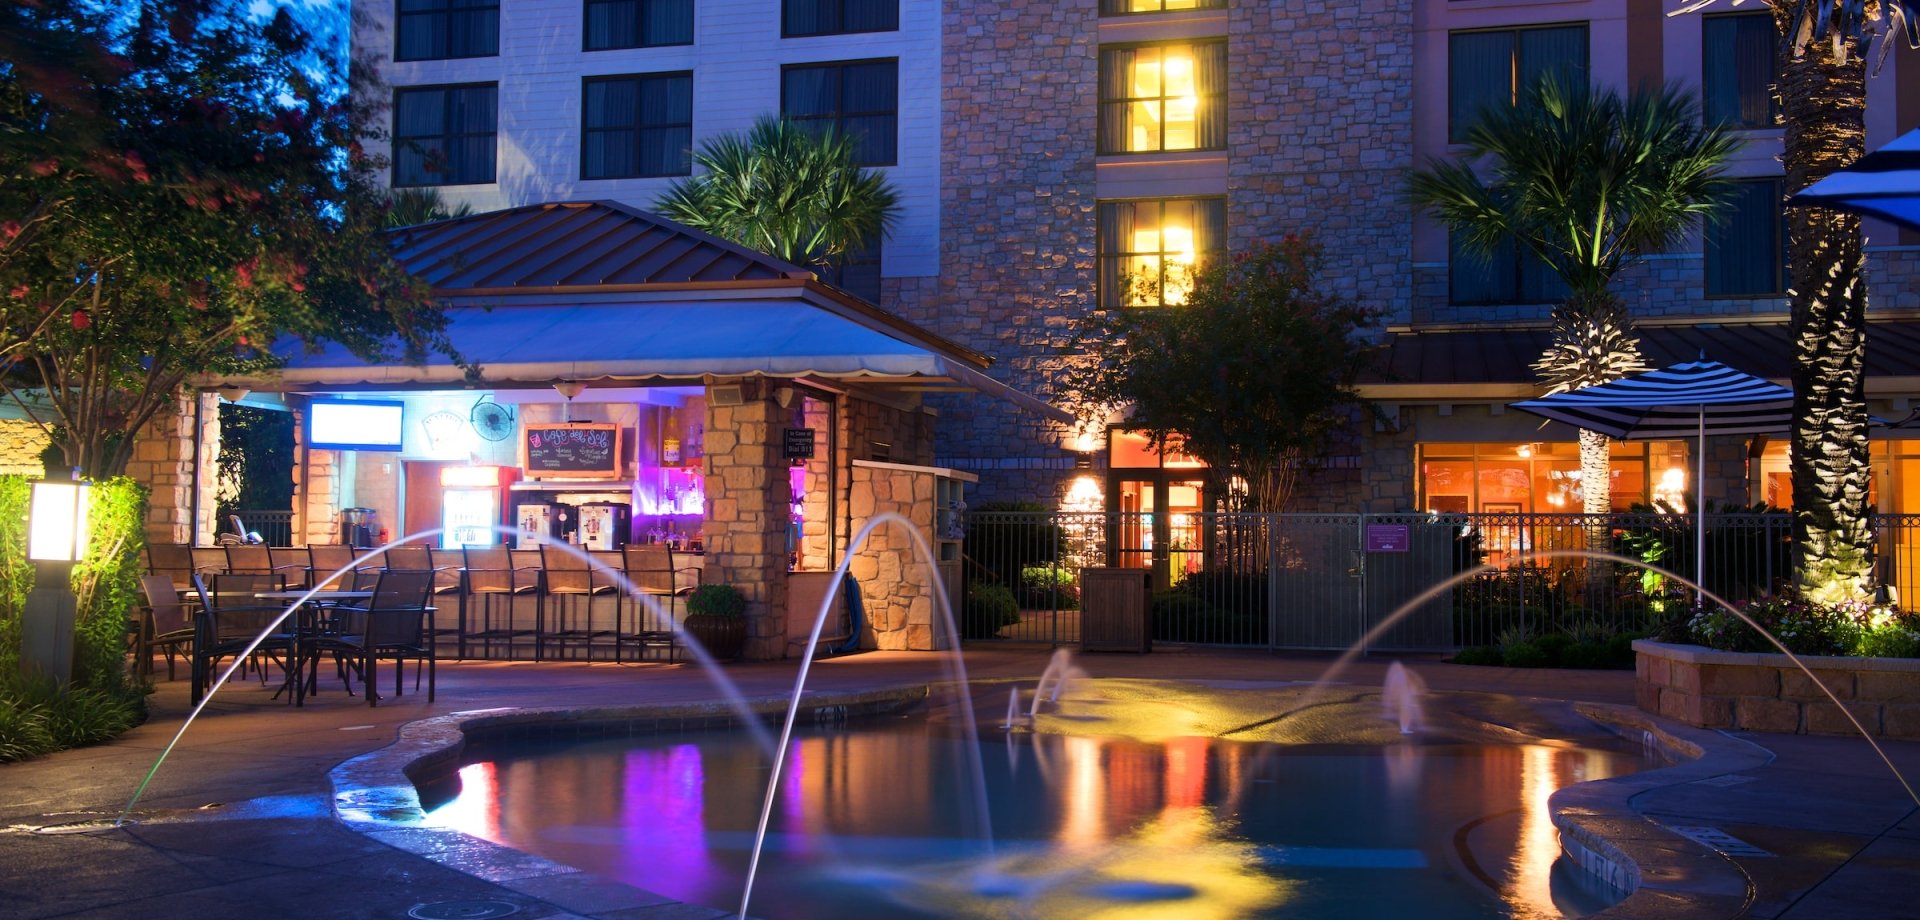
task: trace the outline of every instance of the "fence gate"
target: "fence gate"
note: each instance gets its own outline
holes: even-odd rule
[[[1360,607],[1357,603],[1365,577],[1358,515],[1337,515],[1280,514],[1264,516],[1269,537],[1267,557],[1269,645],[1278,648],[1315,649],[1345,649],[1360,639],[1365,629]]]

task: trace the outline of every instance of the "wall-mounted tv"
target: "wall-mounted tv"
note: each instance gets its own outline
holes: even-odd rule
[[[399,451],[402,447],[404,402],[395,401],[359,400],[329,398],[316,398],[309,403],[307,415],[307,447],[317,449],[385,451]]]

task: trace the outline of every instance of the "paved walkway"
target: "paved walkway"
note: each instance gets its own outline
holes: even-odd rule
[[[403,917],[413,904],[495,898],[520,905],[517,917],[669,918],[718,916],[619,886],[540,899],[526,883],[510,888],[448,868],[346,828],[331,816],[328,771],[344,760],[386,747],[403,724],[432,716],[499,707],[627,706],[712,700],[715,686],[703,672],[689,665],[444,663],[436,704],[413,692],[371,709],[332,685],[299,711],[274,701],[257,682],[225,689],[181,741],[135,810],[139,823],[124,828],[68,834],[31,833],[34,828],[115,816],[178,729],[186,708],[186,681],[160,682],[149,722],[112,743],[0,767],[0,917],[214,918],[250,914],[297,917]],[[1653,786],[1633,796],[1632,807],[1668,825],[1716,827],[1773,855],[1726,859],[1749,880],[1751,917],[1920,917],[1910,893],[1920,889],[1920,816],[1864,743],[1856,739],[1754,736],[1764,765],[1712,783]],[[1145,656],[1096,656],[1080,662],[1097,677],[1273,681],[1315,680],[1329,659],[1165,650]],[[1432,688],[1631,705],[1631,673],[1507,670],[1422,663],[1419,670]],[[924,654],[870,653],[815,663],[810,687],[839,692],[909,686],[945,678],[941,660]],[[972,679],[1032,679],[1045,667],[1045,651],[992,648],[965,656]],[[724,671],[751,698],[789,691],[796,662],[730,665]],[[1387,662],[1361,660],[1339,679],[1378,687]],[[1902,768],[1920,777],[1920,744],[1891,747]]]

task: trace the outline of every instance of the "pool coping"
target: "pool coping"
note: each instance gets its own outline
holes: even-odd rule
[[[347,828],[404,851],[579,916],[618,915],[624,918],[648,909],[677,918],[731,917],[735,913],[696,906],[448,828],[427,826],[415,781],[431,778],[461,759],[468,741],[489,736],[599,737],[732,727],[741,721],[735,709],[723,701],[620,706],[504,708],[462,711],[401,725],[394,743],[343,762],[329,771],[332,814]],[[803,694],[797,724],[820,724],[895,711],[925,701],[931,688],[922,685],[881,690]],[[745,701],[746,708],[766,721],[776,721],[787,712],[787,697],[766,697]]]
[[[585,917],[652,908],[676,917],[726,917],[734,912],[699,907],[448,828],[427,826],[416,782],[440,776],[463,756],[467,742],[490,736],[600,737],[730,727],[740,723],[736,710],[723,702],[703,702],[599,707],[508,707],[457,712],[401,725],[394,743],[341,763],[329,771],[332,813],[344,826],[386,844],[533,899]],[[1629,706],[1575,702],[1574,711],[1610,731],[1658,747],[1682,762],[1663,768],[1562,788],[1548,802],[1565,853],[1595,878],[1628,895],[1595,918],[1648,918],[1738,914],[1752,898],[1750,882],[1727,859],[1635,812],[1631,800],[1642,791],[1709,779],[1765,765],[1772,756],[1761,747],[1714,731],[1678,725]],[[798,722],[818,724],[895,711],[925,701],[930,685],[881,690],[804,694]],[[771,722],[787,711],[784,696],[746,700],[747,709]]]
[[[1754,888],[1745,874],[1724,855],[1668,829],[1634,809],[1632,799],[1649,790],[1705,781],[1764,767],[1774,756],[1761,746],[1713,730],[1691,727],[1656,717],[1627,705],[1574,703],[1575,712],[1613,731],[1664,751],[1681,762],[1666,767],[1564,787],[1549,797],[1549,810],[1564,852],[1592,876],[1628,895],[1622,901],[1588,919],[1739,916],[1752,902]]]

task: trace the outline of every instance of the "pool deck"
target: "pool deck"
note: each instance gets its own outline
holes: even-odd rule
[[[255,682],[223,689],[154,779],[128,827],[64,834],[31,833],[34,828],[117,816],[187,712],[185,680],[158,682],[149,722],[110,743],[0,767],[0,917],[100,917],[207,920],[230,916],[403,917],[416,905],[461,901],[502,901],[519,907],[516,918],[686,918],[726,916],[499,850],[468,854],[465,873],[347,826],[333,816],[330,772],[346,761],[390,746],[404,725],[427,718],[504,707],[619,707],[710,702],[719,696],[706,674],[694,666],[557,663],[443,663],[436,704],[413,692],[372,709],[331,685],[301,710],[290,709]],[[1643,867],[1650,887],[1679,893],[1696,873],[1711,897],[1652,896],[1637,899],[1634,917],[1854,918],[1920,916],[1920,814],[1871,749],[1861,739],[1699,732],[1724,759],[1705,758],[1695,770],[1617,790],[1617,826],[1646,837],[1648,819],[1666,827],[1711,828],[1766,855],[1729,855],[1652,830],[1652,848],[1672,855],[1670,868]],[[1329,658],[1212,651],[1161,650],[1145,656],[1091,655],[1078,662],[1095,677],[1308,682],[1322,675]],[[1431,688],[1631,707],[1632,672],[1520,670],[1415,663]],[[946,678],[940,658],[919,653],[871,653],[816,662],[808,686],[821,692],[844,693],[911,687]],[[966,653],[970,678],[1033,680],[1046,664],[1046,649],[996,648]],[[724,669],[749,699],[790,691],[798,662],[734,664]],[[1388,659],[1359,660],[1338,681],[1378,687]],[[1903,771],[1920,778],[1920,743],[1889,743],[1888,751]]]

